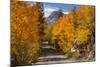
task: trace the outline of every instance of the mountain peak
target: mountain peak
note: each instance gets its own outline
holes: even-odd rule
[[[59,10],[57,11],[53,11],[50,16],[47,17],[46,22],[48,24],[54,23],[56,21],[62,16],[65,14],[61,11],[63,10]]]

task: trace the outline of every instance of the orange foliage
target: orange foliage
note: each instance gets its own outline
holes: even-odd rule
[[[39,33],[40,27],[39,23],[40,24],[44,25],[43,24],[42,14],[41,7],[40,8],[39,3],[32,5],[34,6],[29,6],[26,2],[18,1],[11,1],[11,54],[12,54],[11,58],[13,59],[12,61],[12,65],[21,65],[30,64],[36,61],[39,55],[40,49],[40,41],[41,41],[39,36],[40,32]]]
[[[86,43],[90,44],[91,42],[88,40],[94,39],[94,35],[93,37],[95,27],[94,22],[96,21],[94,21],[95,19],[94,14],[95,16],[94,10],[95,12],[94,7],[90,6],[81,6],[76,9],[70,12],[69,14],[62,17],[57,21],[52,31],[53,36],[52,38],[57,40],[57,44],[55,45],[58,45],[61,50],[65,53],[67,53],[74,45],[78,45],[82,46],[80,45],[85,44],[87,45]]]
[[[77,22],[76,23],[78,24],[76,30],[75,29],[76,33],[75,36],[76,34],[76,39],[79,44],[81,44],[85,43],[90,39],[92,38],[90,38],[93,34],[93,32],[95,28],[95,23],[94,19],[95,21],[94,12],[94,7],[88,6],[82,6],[77,10],[76,11],[76,18]]]
[[[60,18],[57,22],[57,23],[54,28],[52,32],[54,38],[59,39],[58,45],[60,46],[60,50],[61,49],[65,52],[66,52],[72,47],[72,43],[74,39],[74,32],[73,25],[70,20],[68,16],[64,16]]]

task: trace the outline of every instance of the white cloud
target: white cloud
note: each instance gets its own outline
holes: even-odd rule
[[[50,8],[45,8],[45,11],[52,11],[50,12],[58,10],[60,8],[54,8],[56,7],[52,8],[54,7],[48,7]]]
[[[71,13],[69,11],[67,12],[67,11],[62,13],[67,14]]]

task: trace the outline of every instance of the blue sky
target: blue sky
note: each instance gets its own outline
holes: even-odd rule
[[[60,9],[64,12],[62,13],[68,14],[70,10],[71,10],[76,6],[78,5],[70,4],[65,4],[53,3],[43,3],[44,5],[44,13],[47,18],[53,11],[56,11]]]
[[[43,3],[44,7],[44,16],[47,17],[54,11],[56,11],[60,9],[62,10],[64,14],[68,14],[70,10],[71,10],[76,6],[78,5],[72,4],[67,4],[55,3]],[[36,2],[30,1],[26,2],[29,4],[35,3]]]

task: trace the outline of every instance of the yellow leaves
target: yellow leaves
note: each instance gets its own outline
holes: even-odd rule
[[[87,30],[81,29],[77,29],[76,33],[75,36],[76,34],[76,39],[79,45],[80,44],[84,43],[88,40],[90,33],[88,29]]]
[[[53,29],[52,33],[55,38],[59,39],[58,43],[60,47],[61,50],[66,53],[72,46],[72,42],[74,39],[74,31],[73,26],[69,19],[69,17],[65,16],[61,17],[58,21],[58,23],[57,21]],[[57,36],[59,37],[56,37]]]
[[[91,19],[95,16],[93,14],[92,16],[92,11],[94,11],[94,8],[90,6],[82,6],[77,10],[76,11],[76,17],[77,21],[76,19],[77,22],[75,22],[79,24],[78,25],[75,31],[76,41],[77,39],[78,44],[82,44],[87,42],[90,37],[92,30],[93,28],[94,30],[93,23],[94,25],[94,21],[91,21],[95,19]]]
[[[87,43],[90,37],[92,30],[93,29],[94,29],[93,25],[94,21],[91,20],[94,20],[90,18],[94,18],[94,15],[92,14],[94,10],[93,7],[89,6],[80,6],[79,8],[74,11],[71,11],[69,14],[62,17],[57,21],[54,27],[52,32],[53,36],[53,38],[58,39],[58,46],[60,46],[60,49],[65,53],[72,48],[75,43],[75,45],[79,45],[81,46],[83,44]],[[80,55],[76,53],[75,53],[75,55]]]
[[[12,54],[17,55],[19,55],[18,50],[17,52],[16,46],[14,46],[11,48]]]
[[[54,26],[53,33],[55,36],[56,34],[60,34],[61,32],[63,32],[63,31],[66,32],[66,34],[73,32],[73,27],[71,23],[69,20],[68,17],[65,16],[60,18],[60,20],[58,20],[57,24],[55,25],[55,27]],[[67,32],[66,31],[67,31]],[[70,36],[70,35],[69,36]]]
[[[43,21],[42,17],[41,13],[42,15],[42,11],[39,9],[41,9],[38,5],[38,8],[36,5],[29,7],[29,6],[26,2],[20,1],[12,1],[11,4],[11,46],[12,50],[11,51],[12,55],[12,59],[15,59],[12,62],[14,61],[15,62],[14,65],[18,65],[29,64],[36,60],[38,58],[40,49],[40,39],[39,32],[40,28],[39,24],[44,23],[41,21]],[[41,20],[40,18],[41,17]]]

